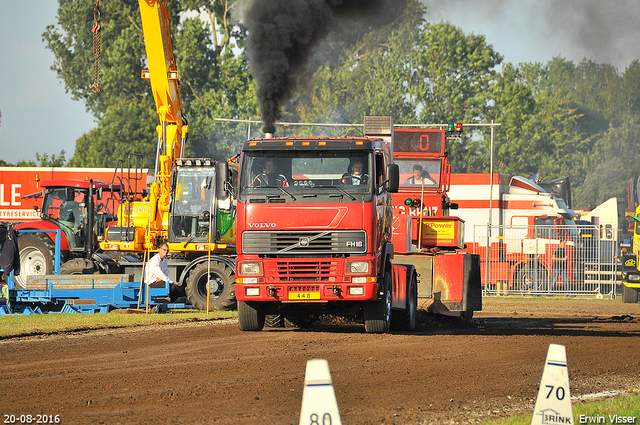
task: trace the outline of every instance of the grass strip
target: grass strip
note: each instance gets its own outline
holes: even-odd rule
[[[4,339],[22,336],[29,336],[98,329],[116,328],[154,324],[180,323],[182,322],[216,320],[223,318],[237,317],[237,311],[219,311],[207,313],[202,311],[194,310],[175,310],[162,314],[146,313],[142,310],[116,310],[110,313],[104,314],[99,313],[93,314],[41,314],[0,316],[0,339]]]
[[[592,424],[640,423],[640,394],[629,394],[593,402],[572,402],[572,407],[574,419],[573,424],[587,423]],[[493,420],[482,422],[483,425],[528,425],[531,423],[532,413],[530,414],[524,414]],[[627,422],[616,421],[616,416],[618,420],[621,418],[635,418],[635,420]]]

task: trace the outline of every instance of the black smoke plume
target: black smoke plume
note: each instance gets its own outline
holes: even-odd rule
[[[314,47],[332,31],[340,20],[369,20],[372,25],[379,25],[394,14],[390,13],[402,8],[407,2],[395,0],[251,0],[244,11],[243,22],[248,31],[246,43],[247,53],[252,74],[257,84],[257,95],[260,106],[264,133],[275,133],[275,123],[281,116],[281,104],[291,98],[295,78],[303,69]]]

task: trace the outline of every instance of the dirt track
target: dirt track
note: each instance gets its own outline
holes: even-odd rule
[[[548,343],[561,343],[567,347],[572,396],[608,391],[632,391],[640,389],[640,304],[631,305],[609,300],[521,300],[485,299],[484,312],[477,313],[471,324],[462,324],[458,320],[423,316],[416,334],[367,335],[358,323],[315,327],[304,330],[277,329],[254,333],[239,332],[236,320],[221,320],[42,336],[0,340],[0,350],[5,366],[0,379],[0,414],[60,415],[61,423],[205,423],[228,424],[298,424],[306,360],[320,357],[329,361],[343,424],[400,424],[472,422],[532,411]]]

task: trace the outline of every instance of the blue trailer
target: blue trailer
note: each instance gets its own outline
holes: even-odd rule
[[[155,310],[179,307],[184,307],[184,304],[170,304],[168,283],[164,283],[158,287],[153,287],[133,281],[133,275],[118,274],[112,275],[98,274],[94,275],[56,275],[34,276],[28,278],[24,288],[16,288],[13,284],[13,279],[9,279],[7,305],[2,309],[5,313],[44,313],[49,312],[106,313],[114,309],[159,307]]]
[[[9,276],[3,296],[4,303],[0,305],[0,314],[9,314],[18,313],[22,314],[55,312],[70,313],[105,313],[115,309],[139,308],[149,310],[155,307],[154,311],[163,311],[174,308],[184,308],[188,305],[170,302],[170,289],[168,283],[156,283],[148,285],[134,278],[133,274],[84,274],[64,275],[59,274],[60,266],[60,246],[56,243],[55,252],[55,274],[49,275],[29,276],[22,285],[17,285],[12,272]],[[59,229],[49,231],[58,233],[56,239],[60,240]],[[36,232],[42,230],[24,230],[21,232]]]

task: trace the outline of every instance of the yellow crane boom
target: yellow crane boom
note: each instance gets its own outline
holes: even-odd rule
[[[182,107],[178,84],[178,72],[172,46],[170,31],[170,14],[165,0],[139,0],[139,4],[148,63],[149,69],[142,72],[142,78],[149,79],[160,123],[157,127],[158,139],[158,146],[155,181],[152,185],[151,190],[150,231],[147,235],[145,244],[152,243],[150,239],[156,231],[166,230],[166,223],[163,224],[163,217],[167,213],[170,200],[170,177],[172,166],[175,160],[182,157],[184,145],[188,131],[188,126],[183,124]]]

